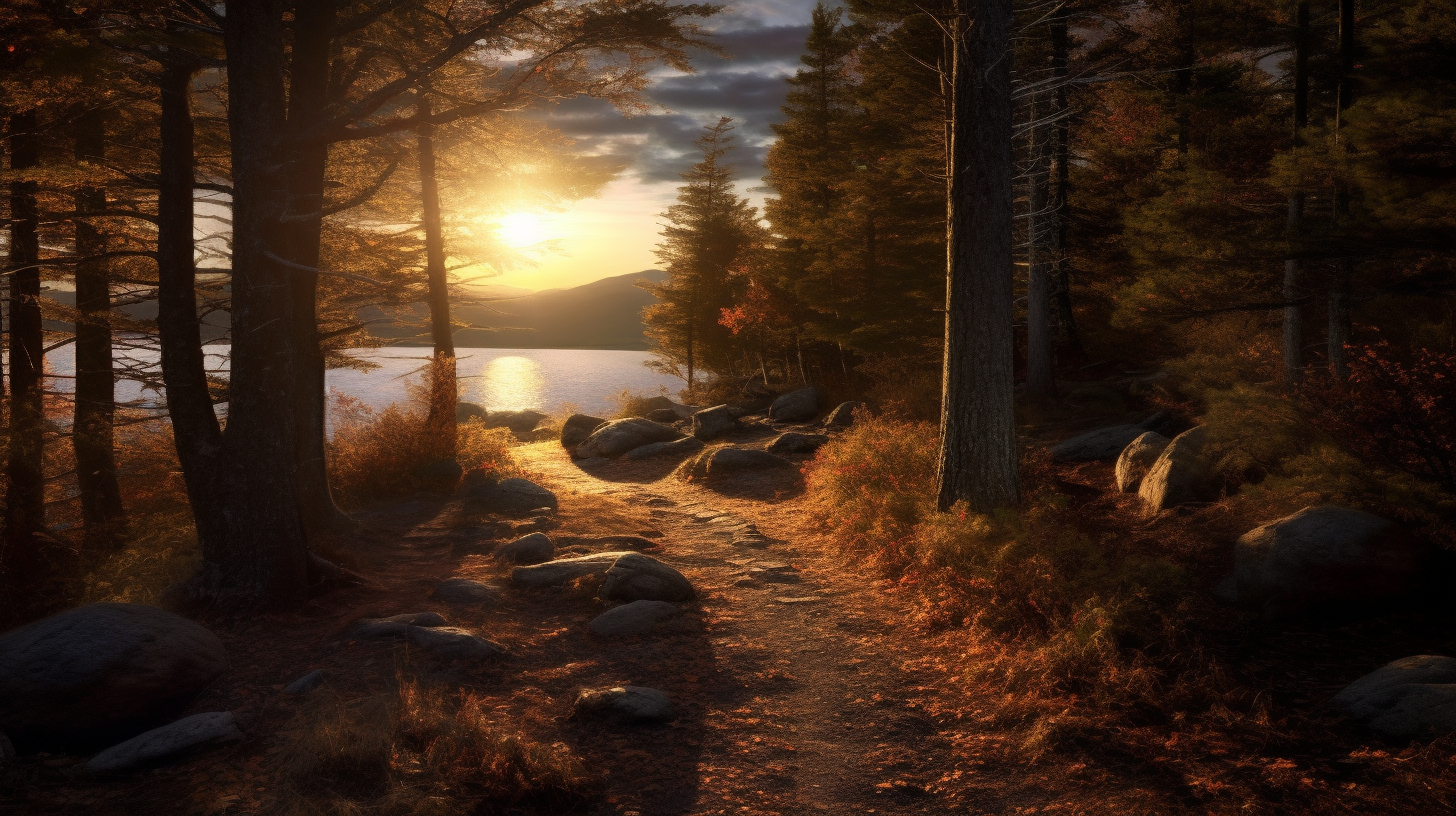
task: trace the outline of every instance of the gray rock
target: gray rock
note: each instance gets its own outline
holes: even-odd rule
[[[669,424],[677,422],[680,418],[677,411],[672,408],[658,408],[647,413],[646,418],[652,421],[660,423]]]
[[[196,714],[144,733],[99,753],[85,764],[84,769],[93,773],[112,773],[132,769],[207,743],[237,740],[243,736],[237,726],[232,713],[225,711]]]
[[[1419,584],[1425,562],[1425,550],[1395,523],[1370,513],[1338,507],[1308,507],[1297,513],[1256,528],[1242,536],[1236,544],[1234,573],[1218,589],[1224,599],[1274,612],[1295,612],[1328,603],[1367,603],[1411,591]]]
[[[624,454],[624,458],[630,460],[639,460],[658,457],[675,457],[680,458],[692,455],[703,450],[705,446],[703,442],[691,436],[673,441],[652,443],[633,449]]]
[[[657,541],[638,535],[619,534],[617,535],[585,536],[559,536],[558,540],[564,545],[583,546],[592,548],[619,551],[637,551],[655,549],[660,545]]]
[[[851,427],[854,422],[854,412],[858,409],[864,407],[865,403],[858,401],[848,401],[842,403],[832,410],[825,421],[826,427],[835,427],[844,428]]]
[[[526,565],[537,564],[551,560],[555,555],[556,548],[551,539],[543,533],[535,532],[517,539],[499,548],[495,554],[496,559],[506,563]]]
[[[580,693],[574,704],[575,713],[579,716],[599,717],[622,723],[649,723],[670,721],[675,714],[671,701],[663,692],[651,688],[635,686],[626,686],[594,690],[587,690]]]
[[[704,409],[692,415],[692,436],[699,440],[708,441],[717,438],[733,430],[737,424],[736,418],[728,405],[719,405],[714,407]]]
[[[343,636],[347,639],[367,639],[405,637],[409,627],[437,627],[447,625],[444,617],[434,612],[422,612],[402,614],[378,619],[362,619],[351,626]]]
[[[434,588],[433,594],[434,598],[445,603],[457,605],[480,604],[499,599],[501,593],[498,587],[479,581],[461,577],[446,579]]]
[[[561,444],[568,449],[574,449],[588,438],[597,429],[606,423],[605,419],[583,414],[573,414],[564,421],[561,430]]]
[[[705,452],[702,467],[704,476],[710,480],[744,472],[779,469],[793,469],[797,467],[791,462],[765,450],[724,447]]]
[[[1125,447],[1117,459],[1115,470],[1115,479],[1118,490],[1127,493],[1137,492],[1144,478],[1171,441],[1163,435],[1150,431],[1141,434]]]
[[[589,622],[589,628],[598,635],[612,637],[642,635],[654,629],[658,624],[674,618],[681,614],[681,610],[676,604],[651,600],[637,600],[608,610]]]
[[[23,748],[103,745],[136,734],[175,716],[194,696],[229,668],[222,641],[200,624],[152,606],[112,603],[88,605],[52,616],[0,635],[0,728]]]
[[[580,458],[604,457],[615,458],[643,445],[680,439],[682,435],[674,428],[641,418],[629,418],[609,422],[597,429],[576,450],[576,455]]]
[[[1205,458],[1203,452],[1207,431],[1201,426],[1184,432],[1173,439],[1159,456],[1143,479],[1138,491],[1148,513],[1152,513],[1192,502],[1207,501],[1216,497],[1212,470]]]
[[[522,478],[510,478],[497,482],[483,482],[472,486],[461,493],[468,510],[481,513],[518,514],[527,513],[540,508],[558,508],[557,499],[553,492],[530,481]]]
[[[1091,461],[1115,459],[1132,442],[1147,431],[1140,425],[1126,424],[1099,429],[1078,435],[1053,447],[1051,453],[1054,461]]]
[[[1331,700],[1330,706],[1343,715],[1363,722],[1379,735],[1399,739],[1443,735],[1456,731],[1456,659],[1444,656],[1420,655],[1396,660],[1348,685]]]
[[[538,565],[517,567],[512,570],[510,580],[516,585],[536,588],[552,586],[568,582],[591,574],[605,574],[619,557],[628,553],[624,552],[611,551],[563,559],[558,559]]]
[[[522,410],[490,411],[485,417],[483,424],[487,427],[491,428],[504,427],[516,433],[528,433],[535,429],[540,421],[547,418],[547,414],[538,411],[526,409]]]
[[[774,421],[799,422],[813,419],[819,408],[819,392],[812,385],[784,394],[773,401],[769,410],[769,418]]]
[[[473,634],[467,630],[455,627],[408,627],[406,636],[411,644],[440,658],[450,660],[474,660],[491,659],[502,655],[506,652],[502,646]]]
[[[620,555],[605,573],[605,578],[600,593],[601,599],[627,602],[641,600],[674,601],[688,601],[695,595],[692,584],[677,570],[645,554],[630,552]]]
[[[767,447],[767,451],[774,454],[801,454],[812,453],[829,441],[829,436],[820,434],[809,434],[791,432],[780,435]]]
[[[457,402],[456,411],[456,421],[459,423],[464,423],[473,419],[480,420],[484,420],[488,413],[483,407],[477,404],[465,402]]]
[[[284,690],[287,694],[298,695],[305,694],[321,686],[324,680],[324,674],[322,670],[316,670],[299,678],[288,685]]]

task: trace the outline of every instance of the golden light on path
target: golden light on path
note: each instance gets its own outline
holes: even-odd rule
[[[541,409],[543,398],[543,381],[537,361],[522,356],[501,356],[493,359],[486,363],[470,387],[471,396],[470,401],[475,401],[493,410]]]
[[[521,249],[539,244],[551,237],[545,224],[537,214],[528,212],[509,213],[498,221],[500,239],[513,248]]]

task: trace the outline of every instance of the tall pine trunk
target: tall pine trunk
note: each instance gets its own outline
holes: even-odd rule
[[[1329,369],[1332,375],[1342,378],[1347,373],[1343,347],[1350,341],[1350,293],[1354,267],[1354,259],[1347,249],[1336,261],[1327,300],[1327,348]],[[1355,65],[1355,0],[1339,0],[1339,21],[1338,80],[1335,131],[1337,147],[1344,148],[1342,131],[1346,112],[1353,102],[1354,88],[1353,74]],[[1340,179],[1336,184],[1333,199],[1334,216],[1337,222],[1349,220],[1350,192],[1347,181]]]
[[[428,291],[427,296],[433,347],[427,427],[439,445],[441,457],[454,457],[457,451],[457,431],[455,407],[457,399],[457,370],[451,322],[442,217],[434,147],[434,126],[427,123],[420,126],[417,132],[417,148],[422,198],[422,219],[425,237]],[[427,95],[421,92],[416,101],[417,117],[428,123],[432,107]]]
[[[1305,201],[1303,192],[1295,191],[1289,195],[1286,225],[1290,255],[1285,264],[1282,286],[1282,294],[1285,304],[1283,312],[1282,357],[1285,386],[1292,388],[1298,385],[1303,373],[1303,340],[1302,336],[1303,308],[1294,302],[1302,296],[1301,251],[1300,239]],[[1308,85],[1308,39],[1310,20],[1310,7],[1308,2],[1300,2],[1296,14],[1293,120],[1293,145],[1296,149],[1303,145],[1303,130],[1307,123]]]
[[[106,236],[84,215],[102,212],[106,209],[106,190],[86,184],[75,192],[75,248],[79,261],[74,272],[77,309],[75,351],[75,400],[72,435],[83,518],[85,544],[89,550],[104,550],[116,547],[124,538],[125,519],[116,472],[114,445],[115,386],[110,319],[110,263],[99,257],[107,248]],[[102,111],[94,109],[78,119],[75,140],[75,157],[78,162],[101,163],[105,152],[105,123]]]
[[[1037,94],[1028,105],[1032,122],[1030,132],[1031,165],[1028,183],[1028,281],[1026,367],[1026,383],[1029,394],[1052,398],[1056,393],[1053,363],[1053,347],[1052,278],[1054,261],[1053,237],[1057,230],[1057,216],[1052,203],[1051,153],[1053,137],[1051,132],[1055,122],[1050,105],[1037,105]],[[1046,117],[1046,122],[1040,123],[1037,117]]]
[[[1050,217],[1056,218],[1049,235],[1052,263],[1051,278],[1052,298],[1057,340],[1076,358],[1085,358],[1072,306],[1070,283],[1071,274],[1066,251],[1070,218],[1070,123],[1067,93],[1069,40],[1068,33],[1068,13],[1064,8],[1050,22],[1052,76],[1055,86],[1052,95],[1052,153]]]
[[[963,499],[974,512],[986,512],[1015,503],[1020,493],[1014,418],[1012,204],[1011,0],[978,0],[974,25],[955,41],[947,228],[947,301],[937,506],[944,512]],[[970,0],[957,0],[958,29],[964,33]]]

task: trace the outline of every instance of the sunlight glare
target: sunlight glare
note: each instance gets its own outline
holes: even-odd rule
[[[469,398],[493,410],[541,409],[544,385],[537,361],[524,357],[511,355],[493,358],[483,367],[473,385]]]
[[[499,222],[499,234],[503,242],[514,248],[521,249],[539,244],[548,239],[547,228],[538,214],[527,212],[516,212],[502,217]]]

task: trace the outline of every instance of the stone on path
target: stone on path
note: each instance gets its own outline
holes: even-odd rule
[[[1213,480],[1213,472],[1203,453],[1207,432],[1206,427],[1200,426],[1184,432],[1173,439],[1158,457],[1141,483],[1138,493],[1144,503],[1146,512],[1153,513],[1188,503],[1211,500],[1217,495]]]
[[[496,600],[500,597],[500,589],[490,584],[462,577],[454,577],[441,582],[434,590],[433,597],[442,602],[457,605],[478,604]]]
[[[608,422],[596,430],[577,447],[574,455],[582,459],[599,457],[614,458],[647,444],[676,440],[684,436],[674,428],[642,418],[629,418]]]
[[[321,686],[324,680],[324,674],[322,670],[315,670],[299,678],[288,685],[284,690],[287,694],[298,695],[303,695]]]
[[[821,434],[808,434],[793,432],[789,432],[776,437],[766,450],[773,454],[801,454],[812,453],[829,441],[829,437]]]
[[[655,549],[660,546],[658,542],[640,535],[614,534],[612,535],[586,536],[569,535],[556,537],[563,545],[578,546],[584,546],[599,550],[636,551]]]
[[[527,565],[540,563],[551,560],[555,555],[556,549],[551,539],[542,532],[533,532],[500,547],[495,553],[495,558],[505,563]]]
[[[93,773],[108,773],[128,770],[162,759],[203,744],[241,739],[242,735],[231,712],[223,711],[196,714],[149,731],[105,750],[85,763],[84,769]]]
[[[676,457],[681,458],[692,455],[703,450],[705,446],[702,441],[691,436],[671,441],[652,443],[630,450],[622,457],[629,460],[639,460],[660,457]]]
[[[0,635],[0,728],[25,749],[29,743],[40,747],[101,744],[133,735],[177,715],[192,698],[229,668],[222,641],[200,624],[153,606],[100,602],[57,614]]]
[[[813,419],[819,408],[819,391],[811,385],[782,395],[773,401],[768,414],[771,421],[800,422]]]
[[[511,515],[527,513],[540,508],[556,509],[558,505],[557,498],[552,491],[523,478],[509,478],[498,482],[480,482],[462,490],[462,497],[468,510],[479,513],[494,513]]]
[[[844,428],[851,427],[854,422],[854,411],[864,406],[864,402],[854,401],[848,401],[840,404],[830,412],[825,421],[826,427],[835,427]]]
[[[1126,493],[1134,493],[1138,491],[1144,478],[1171,441],[1166,437],[1156,432],[1148,431],[1140,435],[1126,446],[1118,456],[1115,468],[1115,480],[1118,491]]]
[[[819,602],[825,599],[818,596],[785,596],[783,597],[776,597],[774,600],[779,603],[786,604],[799,604]]]
[[[744,472],[779,469],[793,469],[797,466],[790,462],[765,450],[732,448],[721,448],[709,453],[706,463],[706,477],[712,479]]]
[[[606,572],[600,596],[604,600],[630,601],[645,600],[670,601],[687,601],[694,597],[694,589],[688,579],[675,569],[649,556],[633,551],[621,555]]]
[[[404,637],[410,627],[437,627],[446,625],[447,620],[436,612],[421,612],[419,613],[407,613],[383,618],[363,619],[357,622],[347,630],[344,637],[349,640]]]
[[[623,723],[653,723],[670,721],[674,716],[674,709],[670,700],[663,692],[652,688],[636,686],[627,686],[582,691],[573,705],[577,716],[597,717]]]
[[[1115,459],[1132,442],[1148,430],[1140,425],[1124,424],[1099,429],[1078,435],[1053,447],[1051,453],[1053,461],[1091,461]]]
[[[638,600],[614,608],[600,614],[589,623],[589,628],[598,635],[610,637],[632,636],[645,634],[655,628],[658,624],[679,616],[683,611],[675,604],[661,601],[647,600]]]
[[[498,644],[480,637],[465,629],[454,627],[436,627],[430,628],[414,626],[407,629],[406,636],[411,644],[440,658],[451,660],[474,660],[495,658],[505,653],[505,649]]]
[[[483,422],[484,426],[488,428],[505,428],[516,433],[528,433],[535,429],[541,421],[549,416],[539,411],[527,410],[515,410],[493,411],[487,412]]]
[[[737,421],[729,406],[725,404],[704,409],[693,414],[692,419],[692,435],[697,439],[706,442],[724,435],[736,427]]]
[[[1396,660],[1348,685],[1331,700],[1330,706],[1343,715],[1362,722],[1378,734],[1395,739],[1408,739],[1425,736],[1440,736],[1456,731],[1456,659],[1444,656],[1420,655]]]
[[[655,422],[669,424],[677,422],[680,418],[676,410],[669,408],[659,408],[651,411],[646,414],[645,418]]]
[[[583,414],[573,414],[565,420],[562,426],[560,440],[563,447],[569,450],[574,449],[587,439],[597,429],[606,424],[607,420],[597,417]]]
[[[1226,600],[1275,612],[1295,612],[1325,604],[1367,603],[1410,592],[1421,583],[1427,551],[1393,521],[1366,512],[1333,506],[1308,507],[1290,516],[1265,524],[1241,536],[1236,544],[1234,573],[1219,587],[1219,595]]]
[[[511,573],[510,580],[520,586],[538,588],[562,584],[588,575],[603,574],[622,556],[628,554],[626,551],[610,551],[571,558],[559,559],[536,565],[516,567]]]

